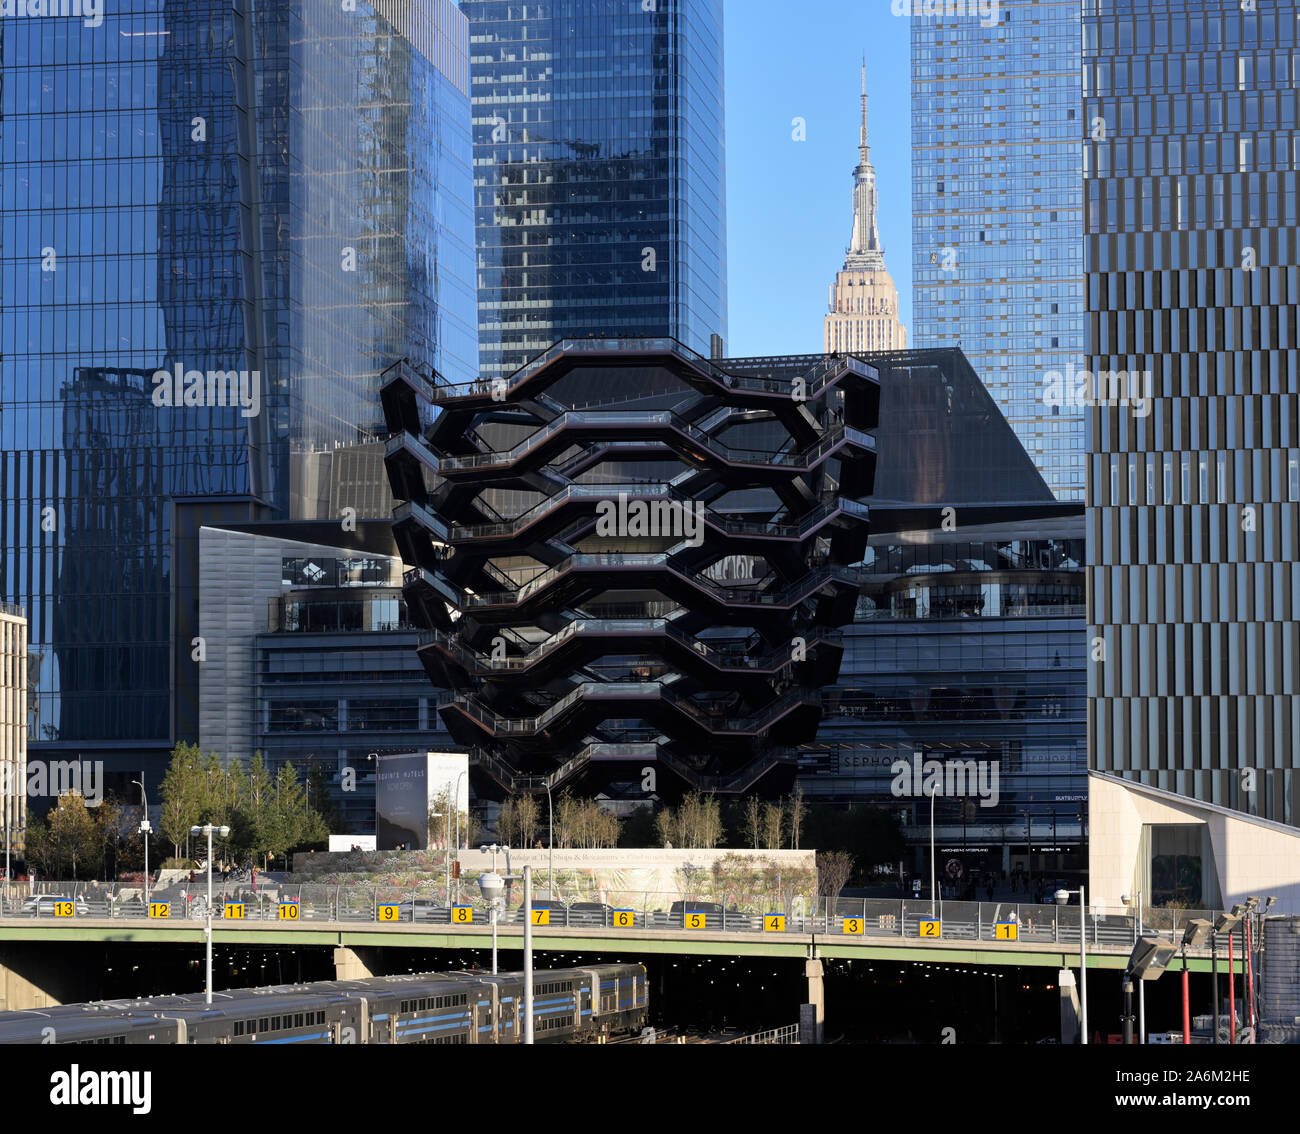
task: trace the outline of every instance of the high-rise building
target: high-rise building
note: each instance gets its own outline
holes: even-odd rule
[[[197,739],[197,694],[204,651],[197,626],[198,528],[206,523],[277,519],[343,520],[392,508],[383,480],[379,374],[404,356],[461,377],[477,370],[467,21],[450,0],[331,2],[159,0],[103,10],[97,21],[51,15],[4,20],[0,162],[4,264],[0,280],[0,596],[23,602],[29,613],[37,713],[32,749],[99,759],[123,776],[156,767],[176,739]]]
[[[1092,888],[1099,898],[1139,889],[1150,903],[1179,900],[1198,909],[1243,900],[1248,893],[1278,895],[1283,912],[1300,910],[1300,613],[1300,264],[1296,128],[1300,7],[1292,0],[1243,5],[1234,0],[1087,0],[1084,6],[1085,230],[1090,349],[1081,389],[1090,402],[1088,488]]]
[[[22,833],[26,820],[26,759],[28,711],[27,680],[27,622],[22,608],[0,602],[0,829],[0,855],[14,856],[21,853],[23,842]],[[0,879],[5,877],[3,872],[7,864],[0,860]]]
[[[1080,143],[1083,136],[1079,88],[1080,5],[1077,0],[1001,0],[995,5],[924,5],[939,15],[913,14],[911,27],[913,180],[913,345],[920,348],[960,345],[1058,498],[1082,500],[1084,479],[1083,411],[1071,404],[1047,404],[1045,375],[1082,369],[1087,346],[1083,311]]]
[[[871,161],[868,128],[868,102],[865,62],[862,71],[861,117],[858,166],[854,170],[853,229],[844,264],[830,288],[829,310],[824,319],[824,349],[825,353],[899,350],[906,347],[906,330],[900,322],[896,286],[886,267],[877,225],[878,197],[875,172]]]
[[[502,378],[560,339],[611,335],[673,338],[701,353],[711,355],[712,336],[726,337],[725,181],[722,0],[659,0],[655,3],[591,3],[587,0],[460,0],[470,21],[481,375]]]

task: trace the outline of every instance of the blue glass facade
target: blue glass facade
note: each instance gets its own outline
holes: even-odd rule
[[[1080,8],[1078,0],[1003,0],[991,6],[995,21],[976,13],[976,5],[947,6],[960,14],[912,17],[913,265],[913,345],[920,348],[960,345],[1054,492],[1062,500],[1082,500],[1084,481],[1083,408],[1046,404],[1047,374],[1086,367],[1087,340],[1083,298],[1080,67]]]
[[[174,689],[193,678],[188,624],[197,560],[193,518],[337,518],[366,495],[364,484],[348,482],[346,453],[382,448],[377,376],[398,357],[413,356],[461,378],[476,371],[467,22],[449,0],[359,3],[355,12],[329,0],[252,4],[241,0],[126,0],[105,8],[98,27],[73,18],[29,17],[0,20],[2,64],[0,330],[0,594],[28,606],[37,712],[32,747],[116,750],[129,768],[137,753],[164,751],[178,736]],[[156,371],[201,372],[200,404],[160,405]],[[211,374],[243,374],[241,404],[226,399]]]
[[[711,334],[726,336],[725,204],[722,0],[599,0],[538,0],[461,0],[470,21],[481,374],[504,377],[559,339],[613,336],[671,337],[708,356]]]

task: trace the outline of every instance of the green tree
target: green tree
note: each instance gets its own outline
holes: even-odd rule
[[[102,857],[102,842],[94,820],[80,795],[65,791],[46,819],[48,847],[46,854],[46,875],[74,880],[84,876],[94,878]]]
[[[207,789],[200,751],[197,746],[182,742],[173,749],[171,761],[160,787],[161,801],[161,834],[173,844],[175,858],[180,856],[182,847],[186,842],[190,828],[200,822],[205,809]]]
[[[275,828],[276,819],[273,813],[274,797],[274,784],[261,753],[257,751],[250,761],[244,779],[241,800],[238,810],[238,845],[256,858],[262,858],[264,870],[267,855],[278,838]]]

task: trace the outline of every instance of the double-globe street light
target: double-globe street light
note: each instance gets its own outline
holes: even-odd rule
[[[213,835],[217,833],[223,840],[229,837],[231,830],[229,826],[217,826],[208,824],[200,826],[191,826],[190,835],[206,835],[208,848],[207,861],[207,904],[205,924],[206,959],[206,1002],[212,1004],[213,983],[212,910],[213,906],[212,883],[213,861]]]

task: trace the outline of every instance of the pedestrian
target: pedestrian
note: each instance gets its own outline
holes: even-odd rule
[[[257,893],[257,879],[255,866],[251,870],[251,883],[253,892]]]

